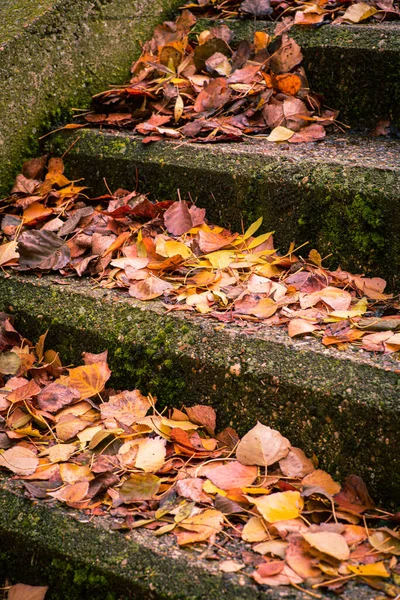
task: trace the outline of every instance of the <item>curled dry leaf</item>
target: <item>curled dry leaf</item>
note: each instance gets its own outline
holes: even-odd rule
[[[184,545],[195,542],[204,541],[215,535],[221,531],[223,522],[223,514],[219,511],[212,509],[208,509],[192,517],[186,518],[179,523],[179,528],[182,528],[188,531],[178,531],[176,534],[177,540],[179,545]]]
[[[260,517],[252,516],[246,523],[243,528],[242,533],[242,539],[247,542],[261,542],[269,537],[265,522]]]
[[[291,447],[289,440],[281,435],[278,431],[272,429],[258,422],[256,426],[251,429],[241,440],[238,445],[236,452],[237,459],[244,465],[248,465],[269,466],[286,457]]]

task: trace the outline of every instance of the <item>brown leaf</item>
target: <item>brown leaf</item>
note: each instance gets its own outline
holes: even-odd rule
[[[319,488],[328,494],[332,496],[340,491],[340,485],[333,480],[331,476],[327,473],[319,469],[314,471],[307,475],[302,481],[302,485],[305,487],[314,487]]]
[[[226,104],[230,100],[231,94],[231,90],[228,86],[228,81],[224,78],[221,77],[214,79],[206,85],[197,97],[193,108],[196,113],[202,113],[202,112],[210,114],[214,112],[219,108]]]
[[[216,422],[216,415],[215,410],[211,407],[203,405],[196,405],[192,407],[184,407],[190,421],[196,424],[203,426],[209,434],[213,436],[215,432]]]
[[[32,586],[24,584],[19,583],[10,587],[8,591],[8,600],[44,600],[48,587],[46,586]],[[25,166],[28,163],[24,163]]]
[[[79,390],[52,382],[42,389],[42,390],[38,395],[36,399],[36,404],[40,409],[50,413],[56,413],[62,408],[71,404],[80,398],[80,394]]]
[[[202,472],[215,486],[226,491],[233,488],[240,488],[249,486],[253,484],[258,474],[258,470],[256,466],[246,466],[240,462],[236,461],[232,461],[222,466],[214,467],[211,465]]]
[[[243,465],[250,465],[269,466],[287,456],[291,447],[290,442],[277,431],[270,428],[258,422],[256,426],[251,429],[240,441],[236,451],[236,457]]]
[[[157,493],[161,484],[161,480],[155,475],[148,473],[132,473],[124,482],[119,489],[119,497],[123,503],[128,504],[135,502],[139,502],[152,499]]]
[[[7,397],[7,400],[12,403],[19,402],[38,395],[41,389],[39,385],[32,379],[23,386],[19,387],[11,392]]]
[[[157,277],[151,275],[147,278],[132,284],[129,289],[129,294],[136,299],[144,301],[154,299],[163,295],[173,289],[173,285]]]
[[[287,456],[279,461],[279,466],[284,476],[288,477],[303,478],[308,474],[315,470],[312,461],[308,459],[302,450],[298,448],[292,447],[289,452]]]
[[[22,232],[18,242],[18,251],[20,255],[19,265],[24,269],[32,269],[36,268],[46,270],[58,270],[66,266],[70,259],[70,251],[64,240],[60,238],[55,234],[50,231],[36,230]]]
[[[189,478],[185,479],[180,479],[176,484],[176,490],[178,495],[188,499],[194,502],[205,503],[211,503],[211,499],[203,490],[203,486],[204,480],[200,478]]]
[[[240,11],[251,15],[257,18],[262,18],[270,15],[273,11],[270,4],[270,0],[244,0],[240,6]]]
[[[124,425],[129,426],[146,416],[147,412],[151,407],[151,403],[147,397],[142,395],[137,389],[132,391],[125,391],[115,396],[111,396],[108,402],[104,403],[100,406],[101,416],[102,420],[114,419]]]
[[[0,465],[17,474],[22,476],[30,475],[35,472],[36,469],[39,464],[39,460],[33,452],[23,446],[15,446],[0,454]]]

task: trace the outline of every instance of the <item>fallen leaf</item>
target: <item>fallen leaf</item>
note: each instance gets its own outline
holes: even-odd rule
[[[211,466],[203,471],[204,475],[216,486],[221,489],[226,490],[233,488],[242,488],[253,484],[258,474],[258,470],[256,466],[246,466],[237,461],[232,461],[222,466],[216,467]]]
[[[287,456],[291,447],[290,442],[277,431],[270,428],[258,422],[256,426],[254,427],[242,438],[237,447],[236,454],[237,459],[244,465],[252,465],[267,466],[271,465]]]
[[[184,545],[190,543],[205,541],[219,532],[222,528],[223,518],[223,514],[219,511],[212,509],[207,509],[199,514],[185,519],[179,523],[179,527],[189,531],[178,531],[176,534],[178,545]]]
[[[24,584],[19,583],[10,587],[8,590],[8,600],[42,600],[45,598],[48,588],[47,586],[32,586]]]
[[[347,560],[350,555],[350,550],[343,536],[339,534],[323,531],[324,532],[310,533],[303,533],[303,538],[314,548],[323,553],[333,557],[339,560]]]
[[[39,464],[39,460],[36,455],[30,450],[22,446],[14,446],[0,454],[0,465],[19,475],[25,476],[30,475],[35,472]]]
[[[248,500],[254,504],[265,520],[269,523],[274,523],[278,521],[284,521],[297,518],[301,513],[304,506],[304,502],[300,495],[300,493],[296,491],[287,491],[283,492],[279,492],[254,498],[248,497]]]
[[[350,5],[346,10],[342,18],[349,21],[353,23],[358,23],[368,18],[376,13],[377,9],[372,5],[368,4],[364,2],[357,2]]]
[[[80,393],[80,400],[97,396],[104,388],[105,383],[106,383],[111,375],[111,372],[106,362],[98,362],[92,364],[74,368],[75,369],[69,369],[68,383],[72,388]]]

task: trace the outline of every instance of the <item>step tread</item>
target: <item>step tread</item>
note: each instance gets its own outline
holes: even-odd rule
[[[400,52],[400,25],[398,21],[375,24],[371,23],[363,24],[350,24],[344,23],[339,25],[329,24],[316,28],[298,25],[293,25],[288,34],[299,40],[304,47],[313,47],[324,46],[342,47],[348,50],[364,49],[373,52]],[[234,33],[234,39],[242,39],[251,36],[252,32],[264,30],[273,35],[277,23],[263,20],[252,21],[244,19],[218,20],[199,18],[196,25],[199,31],[223,23],[229,26]]]
[[[7,570],[21,571],[23,578],[29,578],[31,568],[28,561],[24,564],[25,554],[31,554],[41,567],[41,580],[35,583],[45,585],[53,583],[52,589],[62,592],[57,585],[57,576],[64,577],[56,571],[66,563],[74,566],[70,570],[72,588],[78,580],[72,577],[82,564],[94,574],[99,573],[106,579],[104,598],[109,585],[118,595],[125,592],[131,598],[138,600],[149,597],[158,599],[171,598],[175,600],[279,600],[305,600],[310,596],[289,587],[269,588],[255,585],[250,577],[238,574],[223,574],[218,568],[218,561],[206,560],[199,555],[206,549],[205,544],[196,549],[179,548],[173,535],[165,535],[158,538],[145,529],[126,532],[110,531],[114,519],[110,517],[94,517],[75,510],[49,505],[43,502],[32,502],[24,498],[19,485],[7,478],[0,477],[0,544],[3,536],[8,546],[3,548],[3,553],[10,555],[10,562],[5,564]],[[370,600],[373,590],[363,585],[349,585],[341,595],[342,600]],[[241,542],[229,544],[229,551],[238,552],[238,559],[249,545]],[[322,599],[335,598],[333,594],[318,591]],[[18,543],[23,543],[23,559],[18,552]],[[52,566],[54,557],[58,561]],[[64,594],[69,597],[66,589]]]
[[[163,154],[166,160],[171,163],[178,159],[177,150],[183,149],[188,158],[205,149],[209,158],[215,161],[215,168],[218,168],[218,160],[221,155],[234,158],[247,157],[256,155],[260,158],[286,160],[296,163],[311,163],[339,164],[348,167],[362,167],[366,169],[376,169],[396,172],[400,171],[400,140],[363,136],[355,134],[343,135],[329,135],[323,140],[306,144],[272,143],[266,141],[266,136],[255,136],[247,141],[231,143],[193,143],[186,141],[165,140],[149,145],[142,144],[143,137],[128,131],[122,131],[106,129],[88,129],[77,133],[67,134],[67,138],[79,138],[83,135],[87,138],[91,138],[87,143],[101,144],[103,140],[109,144],[111,156],[121,157],[122,149],[118,145],[119,140],[129,145],[138,152],[143,151],[151,161],[151,156]],[[179,160],[182,160],[182,152],[179,152]],[[117,142],[113,149],[113,139]],[[93,146],[93,154],[98,150]],[[86,146],[85,151],[91,151]]]
[[[232,425],[241,436],[259,420],[279,430],[307,452],[318,455],[321,467],[341,479],[351,471],[364,477],[374,496],[390,502],[400,490],[400,467],[396,444],[400,422],[400,379],[392,358],[365,357],[356,352],[345,353],[323,348],[307,341],[292,340],[282,331],[270,329],[263,334],[255,327],[225,326],[217,321],[175,312],[169,313],[156,301],[145,303],[137,301],[118,291],[93,288],[93,282],[53,277],[13,276],[0,280],[0,309],[17,315],[16,325],[33,341],[48,328],[47,345],[61,353],[64,362],[79,364],[82,351],[101,352],[107,348],[115,386],[121,388],[137,387],[158,397],[160,406],[209,403],[216,409],[221,427]]]

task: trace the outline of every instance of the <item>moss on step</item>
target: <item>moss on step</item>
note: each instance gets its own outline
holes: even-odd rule
[[[128,80],[131,61],[140,50],[139,41],[145,40],[159,21],[171,16],[171,10],[180,6],[177,0],[54,0],[43,0],[39,3],[26,0],[9,0],[0,7],[0,15],[3,26],[0,37],[0,119],[2,124],[0,134],[0,196],[7,193],[12,179],[22,161],[38,152],[38,136],[55,124],[72,119],[71,107],[80,108],[87,106],[92,95],[113,84]]]
[[[262,215],[264,231],[275,230],[276,245],[284,251],[294,239],[298,245],[309,242],[304,255],[314,246],[324,255],[332,254],[331,265],[355,271],[384,276],[394,290],[400,285],[400,203],[398,193],[400,182],[400,165],[396,142],[385,143],[369,140],[357,143],[350,138],[346,143],[329,140],[318,145],[296,148],[292,145],[274,146],[261,142],[205,146],[162,143],[144,146],[138,138],[127,134],[105,133],[94,130],[81,130],[78,135],[65,133],[52,137],[49,148],[54,152],[62,154],[78,136],[79,140],[67,156],[67,171],[72,178],[80,178],[83,172],[92,194],[104,193],[103,177],[111,188],[135,188],[138,169],[141,190],[158,199],[177,198],[177,188],[184,197],[189,195],[201,206],[206,207],[209,220],[240,230]]]
[[[20,279],[12,277],[0,282],[0,310],[11,311],[15,314],[18,328],[32,340],[48,329],[47,345],[60,352],[64,363],[78,363],[82,351],[100,352],[107,348],[113,376],[112,385],[126,389],[135,386],[158,397],[160,407],[207,402],[216,408],[220,427],[232,425],[242,434],[260,420],[282,431],[294,444],[319,457],[321,466],[340,478],[352,471],[362,475],[368,482],[375,496],[391,502],[400,491],[400,466],[396,443],[400,422],[400,380],[398,376],[381,368],[378,362],[367,363],[352,353],[348,356],[316,346],[293,342],[286,335],[267,331],[256,336],[243,335],[234,327],[221,328],[219,324],[200,318],[183,317],[178,314],[169,315],[155,302],[144,304],[110,291],[90,290],[90,284],[70,282],[68,286],[51,284],[46,277],[41,282],[31,277]]]

